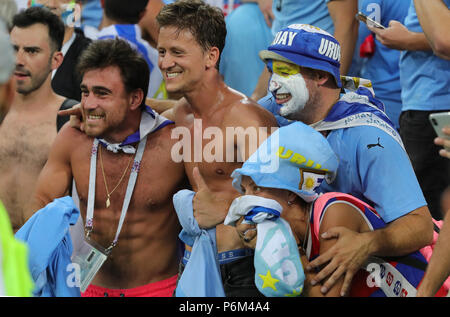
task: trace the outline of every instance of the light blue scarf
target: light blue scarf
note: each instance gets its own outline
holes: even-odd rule
[[[179,236],[183,242],[192,247],[192,251],[190,257],[180,278],[176,290],[176,297],[224,297],[225,295],[223,288],[218,259],[216,243],[215,228],[207,230],[199,228],[198,224],[194,217],[193,212],[192,200],[196,192],[188,190],[181,190],[174,195],[173,200],[174,206],[181,224],[183,228]]]

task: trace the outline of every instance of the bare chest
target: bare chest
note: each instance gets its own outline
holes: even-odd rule
[[[184,174],[182,163],[177,163],[171,160],[169,150],[157,143],[152,143],[149,139],[140,163],[135,162],[135,156],[121,153],[112,153],[99,146],[96,157],[95,180],[89,178],[91,158],[92,143],[78,155],[72,159],[74,177],[82,208],[87,205],[88,199],[93,199],[95,212],[107,209],[119,218],[127,190],[131,193],[131,197],[128,210],[131,217],[145,217],[150,212],[158,212],[167,208],[172,208],[171,199],[173,194],[183,186]],[[95,197],[89,197],[89,185],[95,181]],[[133,187],[133,182],[130,178],[132,171],[135,171],[136,180]],[[106,207],[108,198],[110,207]]]
[[[56,136],[56,118],[41,118],[41,120],[21,120],[20,117],[13,116],[5,118],[0,129],[0,165],[4,170],[5,166],[9,170],[16,165],[27,170],[34,169],[40,170],[46,162],[50,148]]]
[[[209,180],[208,184],[217,183],[230,182],[230,175],[235,168],[239,168],[243,162],[240,150],[237,145],[241,137],[244,140],[250,136],[245,136],[245,130],[232,127],[224,127],[219,120],[210,120],[194,119],[193,116],[189,116],[184,120],[176,124],[178,126],[172,134],[179,141],[173,146],[172,154],[184,162],[188,176],[192,179],[191,175],[193,167],[198,166],[205,180]]]

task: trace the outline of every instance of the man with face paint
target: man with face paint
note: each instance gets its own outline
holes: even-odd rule
[[[75,71],[75,66],[82,52],[92,41],[85,37],[83,32],[80,28],[75,27],[75,23],[80,19],[81,9],[75,0],[30,0],[30,6],[38,6],[47,8],[53,13],[60,17],[65,27],[63,43],[61,51],[64,55],[64,59],[60,67],[52,73],[52,87],[56,93],[67,98],[79,101],[81,100],[81,91],[80,89],[81,79]],[[59,129],[63,122],[57,124]],[[64,107],[67,108],[73,105],[73,103]]]
[[[273,95],[273,104],[268,107],[286,119],[301,121],[322,132],[339,158],[339,166],[336,179],[330,184],[324,184],[323,191],[349,193],[375,207],[382,219],[389,225],[385,228],[368,233],[358,233],[342,228],[333,228],[324,234],[326,238],[339,239],[332,248],[311,262],[307,269],[317,268],[325,264],[312,282],[314,285],[328,278],[321,288],[325,294],[341,276],[345,276],[341,294],[347,294],[353,276],[370,255],[389,256],[400,256],[429,244],[432,240],[433,230],[432,220],[421,190],[401,140],[392,123],[384,112],[384,105],[376,99],[370,89],[360,86],[356,92],[341,91],[344,85],[339,75],[340,61],[340,45],[332,35],[316,27],[300,24],[295,24],[281,30],[267,50],[260,52],[260,56],[266,63],[271,72],[270,89]],[[355,79],[356,85],[364,80]]]

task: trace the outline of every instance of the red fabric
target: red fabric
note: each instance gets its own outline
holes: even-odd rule
[[[372,57],[375,51],[375,44],[374,39],[372,34],[371,34],[369,35],[368,35],[360,46],[360,57],[366,58],[368,57]]]
[[[174,291],[176,286],[177,276],[176,275],[167,279],[131,289],[110,289],[90,284],[84,293],[81,294],[82,297],[172,297]]]

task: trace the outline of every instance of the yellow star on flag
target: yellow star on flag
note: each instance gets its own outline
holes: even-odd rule
[[[262,289],[263,288],[270,287],[275,291],[277,291],[275,284],[280,281],[279,280],[271,276],[270,270],[268,270],[266,275],[258,274],[261,278],[263,281]]]

